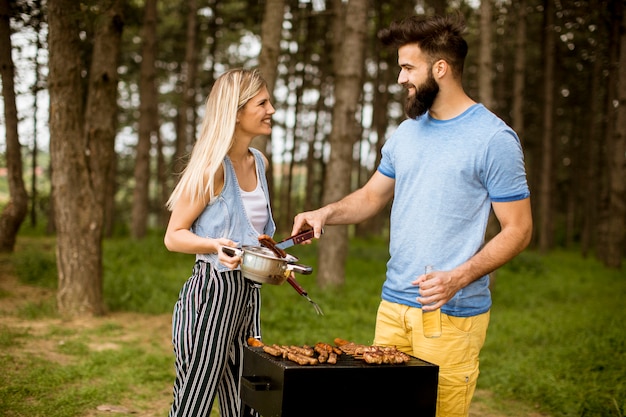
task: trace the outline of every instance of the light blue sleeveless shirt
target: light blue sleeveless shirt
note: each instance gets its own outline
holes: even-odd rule
[[[259,234],[254,227],[247,216],[236,174],[228,156],[226,156],[223,163],[225,174],[223,188],[220,193],[203,211],[192,225],[191,231],[198,236],[210,238],[218,238],[225,237],[239,243],[239,246],[248,245],[259,245],[258,238]],[[260,183],[266,198],[268,213],[268,220],[263,233],[273,237],[276,227],[272,216],[268,186],[265,171],[264,161],[259,149],[249,148],[255,158],[257,179]],[[226,266],[219,263],[217,254],[197,254],[195,259],[211,263],[219,271],[229,270]]]
[[[484,236],[492,202],[505,202],[525,199],[530,195],[527,183],[522,149],[518,138],[514,131],[481,104],[476,104],[454,119],[441,121],[427,115],[403,121],[383,147],[379,172],[395,180],[395,189],[390,221],[390,258],[388,262],[386,280],[383,285],[382,298],[389,301],[417,307],[418,287],[411,285],[412,281],[422,274],[426,265],[433,265],[436,270],[450,270],[462,264],[480,250],[484,242]],[[458,292],[442,309],[445,314],[467,318],[488,311],[491,305],[488,276],[484,276]]]

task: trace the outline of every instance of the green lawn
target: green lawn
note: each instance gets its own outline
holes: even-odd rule
[[[510,401],[516,401],[529,409],[555,416],[622,417],[626,414],[626,312],[623,303],[626,293],[626,277],[623,271],[608,270],[594,259],[584,259],[575,251],[556,251],[544,256],[528,250],[498,272],[492,294],[494,301],[489,332],[481,358],[481,374],[477,388],[490,392],[490,407],[501,410],[503,416],[518,416],[510,411]],[[148,400],[153,393],[171,384],[172,352],[162,352],[124,342],[117,324],[105,324],[89,333],[65,335],[62,325],[41,336],[26,328],[1,328],[0,333],[0,408],[7,416],[80,416],[96,405],[134,396]],[[297,275],[298,280],[325,312],[324,316],[316,315],[311,305],[288,285],[263,287],[262,323],[265,340],[270,343],[289,344],[309,344],[338,337],[368,344],[372,342],[374,322],[388,251],[385,242],[353,240],[343,288],[322,291],[315,283],[315,276]],[[104,246],[104,293],[108,310],[116,312],[136,312],[146,316],[169,314],[182,284],[191,270],[194,256],[168,253],[163,247],[161,235],[154,235],[140,242],[123,239],[107,240]],[[20,238],[17,252],[0,260],[4,270],[11,267],[24,283],[51,289],[55,287],[54,242],[51,238]],[[72,360],[62,364],[10,353],[17,346],[27,347],[31,341],[67,340],[50,348]],[[31,320],[35,329],[38,319],[55,316],[54,301],[24,307],[19,311],[7,313]],[[121,349],[112,354],[93,352],[88,348],[94,340],[119,336]],[[291,248],[290,253],[300,257],[300,262],[316,267],[316,245]],[[11,297],[12,293],[0,293],[0,304]]]

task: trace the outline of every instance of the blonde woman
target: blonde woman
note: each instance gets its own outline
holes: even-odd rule
[[[196,255],[193,273],[182,288],[174,308],[172,324],[172,336],[176,361],[176,376],[170,417],[209,416],[216,393],[218,395],[221,415],[228,417],[239,416],[242,408],[239,393],[243,349],[248,337],[260,337],[260,286],[244,278],[239,268],[240,258],[227,256],[221,251],[222,246],[258,245],[258,234],[274,235],[275,227],[271,211],[266,176],[267,159],[257,150],[249,147],[254,137],[271,134],[271,117],[275,113],[265,82],[256,70],[234,69],[225,73],[217,79],[207,100],[201,132],[187,165],[167,204],[172,214],[163,240],[168,250]]]

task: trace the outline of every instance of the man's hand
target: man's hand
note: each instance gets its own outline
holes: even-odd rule
[[[424,311],[432,311],[441,307],[451,299],[460,289],[453,278],[451,271],[434,271],[420,275],[411,285],[418,285],[420,294],[416,301],[422,304]]]
[[[305,212],[299,214],[295,216],[291,235],[295,235],[301,231],[310,229],[314,229],[314,236],[317,240],[321,237],[327,216],[325,212],[325,208],[324,207],[317,210]],[[309,240],[301,243],[305,244],[310,244],[312,240]]]

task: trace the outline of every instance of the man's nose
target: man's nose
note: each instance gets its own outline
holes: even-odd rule
[[[400,71],[399,75],[398,76],[397,83],[401,85],[405,84],[408,80],[408,78],[404,73],[404,71]]]

